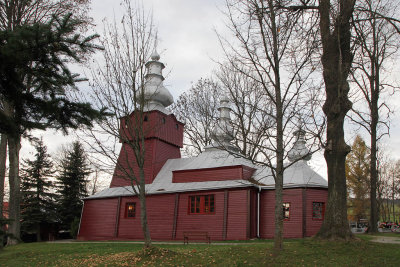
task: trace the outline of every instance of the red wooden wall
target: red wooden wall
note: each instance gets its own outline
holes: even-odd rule
[[[209,233],[212,240],[243,240],[256,237],[257,231],[257,190],[253,188],[243,188],[241,189],[232,189],[153,195],[146,197],[149,227],[152,239],[157,240],[182,240],[184,231],[205,231]],[[102,239],[129,239],[138,240],[143,239],[140,217],[140,203],[136,197],[123,197],[106,199],[86,200],[80,227],[79,239],[93,240]],[[312,202],[327,202],[327,189],[297,188],[284,190],[283,202],[290,202],[290,218],[284,222],[284,238],[299,238],[314,235],[320,228],[322,221],[312,220]],[[260,238],[274,238],[274,190],[262,190],[260,197]],[[213,193],[215,204],[215,212],[211,214],[189,214],[189,197],[197,195],[208,195]],[[136,218],[126,218],[125,208],[127,202],[136,202]],[[307,211],[303,215],[303,203]],[[120,203],[119,213],[117,218],[118,203]]]
[[[307,205],[306,216],[307,220],[306,229],[306,236],[312,236],[316,234],[319,230],[322,224],[322,220],[313,220],[312,217],[312,202],[324,202],[326,207],[327,200],[328,196],[328,190],[326,189],[307,189],[306,192],[306,200]]]
[[[85,200],[84,203],[83,213],[82,213],[78,239],[85,240],[106,240],[114,238],[115,228],[116,216],[118,204],[118,198],[110,198],[108,199]]]
[[[158,139],[146,139],[145,142],[146,149],[145,154],[145,158],[144,171],[146,184],[152,183],[155,178],[162,167],[168,159],[178,158],[182,157],[181,156],[179,147],[174,146],[170,144],[164,142]],[[123,144],[119,155],[118,162],[123,168],[119,168],[116,166],[112,180],[110,186],[111,187],[129,186],[131,185],[130,181],[126,179],[126,175],[125,172],[133,172],[138,177],[139,172],[133,150],[129,145]]]
[[[144,171],[146,184],[152,183],[157,174],[168,159],[181,158],[180,149],[183,145],[183,124],[177,120],[173,114],[166,115],[158,111],[152,111],[144,113],[142,118],[147,117],[147,121],[143,123],[143,132],[145,139],[145,158]],[[136,163],[136,158],[133,149],[127,143],[123,143],[120,152],[118,160],[110,186],[111,187],[130,186],[131,182],[127,174],[132,173],[138,178],[139,170]],[[120,132],[123,137],[131,140],[133,138],[135,122],[138,119],[133,112],[128,118],[122,118]],[[124,121],[130,119],[129,123]]]
[[[153,195],[147,197],[147,210],[149,227],[152,239],[157,240],[169,240],[173,239],[182,240],[184,231],[204,231],[208,232],[212,240],[243,240],[249,238],[254,229],[251,229],[249,206],[250,208],[251,191],[247,189],[242,189],[238,190],[224,190],[187,193]],[[80,228],[79,239],[83,240],[114,239],[129,239],[138,240],[143,239],[142,230],[140,220],[140,204],[137,197],[121,197],[120,203],[119,218],[116,215],[118,208],[118,198],[106,199],[86,200]],[[211,214],[189,214],[189,197],[196,195],[207,195],[214,194],[215,208],[215,213]],[[136,213],[134,218],[127,218],[125,207],[128,202],[136,202]]]
[[[172,236],[172,230],[174,210],[174,206],[175,194],[164,194],[162,195],[154,195],[147,198],[147,208],[148,224],[151,235],[152,238],[158,240],[170,240]],[[140,203],[137,197],[124,197],[121,201],[120,217],[119,224],[118,238],[123,239],[143,239],[140,217]],[[125,212],[126,202],[136,202],[136,216],[133,218],[127,218]]]
[[[134,127],[139,123],[137,120],[146,118],[147,120],[142,123],[143,130],[138,132],[142,132],[145,138],[156,138],[164,141],[171,144],[179,147],[183,147],[183,130],[184,124],[178,121],[173,114],[167,115],[159,111],[155,111],[145,112],[141,118],[135,117],[135,113],[133,113],[128,117],[121,118],[121,124],[120,133],[123,139],[132,140],[134,135],[139,130]],[[124,121],[126,120],[131,120],[128,122]]]
[[[212,168],[195,169],[187,170],[181,170],[173,171],[173,175],[172,182],[176,183],[197,182],[210,181],[237,180],[242,179],[246,180],[250,178],[255,170],[255,169],[246,166],[240,165],[232,166]]]
[[[284,221],[284,238],[299,238],[303,237],[303,232],[305,229],[304,236],[311,236],[317,233],[323,221],[318,221],[312,220],[312,202],[314,201],[327,203],[327,189],[319,189],[309,188],[307,189],[299,188],[293,189],[284,189],[283,202],[290,202],[290,218]],[[274,238],[274,229],[275,191],[273,190],[266,190],[261,192],[260,229],[260,234],[261,238]],[[305,199],[305,215],[303,213],[303,196]],[[305,219],[305,227],[303,223]]]

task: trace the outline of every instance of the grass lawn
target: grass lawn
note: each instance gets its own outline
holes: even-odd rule
[[[272,241],[245,243],[239,243],[235,245],[204,245],[200,244],[182,245],[158,245],[151,255],[143,253],[141,244],[124,242],[120,243],[109,242],[105,243],[38,243],[22,244],[6,248],[0,252],[0,266],[381,266],[400,266],[400,244],[381,244],[368,241],[371,237],[366,235],[361,237],[360,241],[348,242],[323,242],[310,239],[291,240],[284,243],[285,251],[277,257],[272,256]]]

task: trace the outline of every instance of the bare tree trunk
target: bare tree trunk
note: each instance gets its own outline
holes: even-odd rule
[[[278,168],[277,169],[275,185],[275,220],[274,243],[274,248],[276,253],[280,253],[278,252],[283,249],[283,168],[283,164],[281,164],[282,167]]]
[[[0,219],[4,218],[3,217],[3,213],[4,209],[3,210],[5,190],[4,192],[4,190],[6,169],[7,147],[7,137],[5,134],[1,134],[0,147]],[[0,248],[3,247],[3,236],[0,236]]]
[[[41,238],[41,228],[40,223],[38,223],[37,228],[36,232],[37,231],[36,235],[37,239],[36,238],[37,242],[41,242],[42,241]]]
[[[371,152],[370,159],[371,157],[370,168],[370,207],[371,210],[370,215],[370,223],[368,231],[371,233],[378,233],[377,224],[378,220],[377,197],[377,164],[376,166],[377,158],[377,134],[378,112],[377,107],[375,110],[375,105],[373,105],[371,111]],[[372,102],[377,104],[377,102]]]
[[[277,164],[275,182],[275,224],[274,243],[275,253],[277,253],[283,249],[283,179],[284,171],[283,158],[284,154],[283,145],[283,136],[282,105],[277,104],[277,148],[276,152],[277,158]],[[279,97],[276,98],[280,98],[280,90],[276,90]]]
[[[140,168],[139,173],[140,171],[140,181],[139,190],[140,198],[139,196],[140,201],[140,205],[141,213],[140,212],[142,229],[144,236],[144,247],[147,248],[151,247],[151,239],[150,232],[148,227],[147,214],[146,204],[145,189],[145,179],[144,172],[143,168]]]
[[[392,205],[393,219],[393,223],[395,220],[395,176],[393,172],[392,183]]]
[[[7,148],[7,137],[5,134],[1,134],[0,147],[0,219],[3,215],[3,204],[5,192],[4,191],[6,168]]]
[[[347,79],[349,74],[353,56],[350,49],[350,21],[354,8],[354,0],[349,1],[339,0],[339,14],[334,19],[335,23],[333,29],[331,23],[331,6],[329,0],[321,0],[319,9],[320,15],[320,22],[321,36],[323,48],[322,62],[323,68],[323,75],[325,83],[326,99],[323,110],[327,118],[327,141],[324,156],[327,162],[328,176],[328,201],[324,219],[322,226],[317,236],[325,239],[343,239],[347,240],[352,237],[347,218],[347,202],[345,164],[346,157],[350,150],[344,139],[344,119],[352,104],[348,98],[349,86]]]
[[[13,245],[18,243],[20,239],[20,203],[21,197],[20,188],[19,165],[19,153],[21,145],[20,142],[20,136],[16,137],[8,137],[9,155],[9,183],[10,187],[9,210],[9,218],[11,221],[9,225],[9,232],[14,236],[8,239],[8,245]]]

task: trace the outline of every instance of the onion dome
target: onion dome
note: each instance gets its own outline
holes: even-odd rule
[[[166,107],[170,106],[174,102],[173,97],[167,88],[164,87],[163,82],[164,78],[162,74],[162,71],[165,67],[163,63],[159,61],[160,56],[155,50],[151,56],[151,60],[146,63],[147,73],[145,76],[144,94],[145,102],[146,100],[144,111],[158,110],[166,114],[171,113],[166,110]]]
[[[301,122],[299,122],[299,126],[297,130],[293,133],[296,139],[292,148],[288,153],[288,157],[289,161],[293,162],[301,159],[307,161],[311,159],[311,155],[309,154],[309,150],[306,146],[305,136],[305,132],[301,127]]]

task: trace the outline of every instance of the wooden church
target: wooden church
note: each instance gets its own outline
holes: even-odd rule
[[[195,158],[181,158],[180,150],[183,145],[184,124],[180,122],[165,108],[173,103],[173,97],[163,85],[162,70],[165,66],[159,61],[160,57],[155,51],[146,65],[147,69],[145,88],[145,96],[148,103],[143,115],[146,123],[151,124],[158,121],[157,130],[145,132],[145,170],[147,217],[152,240],[184,240],[184,233],[193,232],[205,233],[213,240],[244,240],[254,238],[274,238],[274,180],[270,169],[254,165],[250,161],[229,152],[232,142],[229,99],[223,98],[219,107],[220,117],[218,125],[213,133],[214,142]],[[296,140],[289,154],[289,160],[296,162],[284,171],[284,191],[282,211],[284,215],[284,238],[298,238],[311,236],[317,233],[322,223],[327,197],[327,181],[309,167],[303,131],[299,129],[295,134]],[[143,236],[140,218],[140,202],[132,191],[131,182],[124,178],[124,174],[116,168],[109,188],[85,199],[78,235],[79,240],[142,240]],[[134,162],[133,151],[123,143],[119,158],[120,165],[126,162]],[[128,125],[122,120],[121,125]]]

